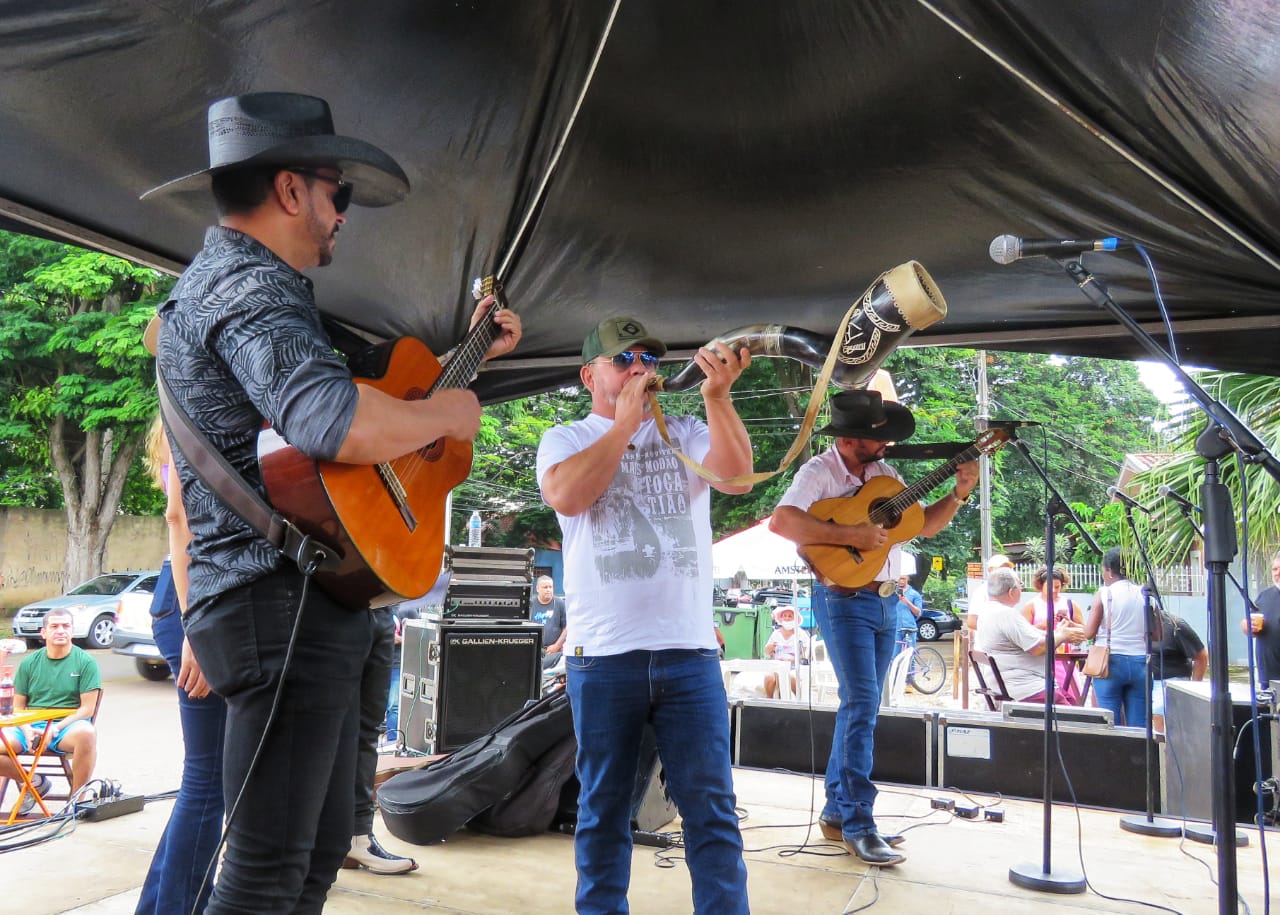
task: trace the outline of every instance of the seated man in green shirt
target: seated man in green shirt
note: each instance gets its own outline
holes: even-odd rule
[[[68,610],[52,609],[44,618],[41,633],[47,647],[32,653],[22,661],[15,678],[14,709],[74,709],[66,718],[0,730],[0,739],[20,753],[27,752],[38,745],[45,728],[52,732],[47,750],[71,757],[72,779],[72,796],[91,779],[96,761],[96,731],[91,720],[96,709],[101,681],[98,665],[91,655],[72,644],[73,619]],[[6,755],[0,754],[0,776],[18,778],[12,762]],[[43,791],[41,780],[36,780],[36,788]]]

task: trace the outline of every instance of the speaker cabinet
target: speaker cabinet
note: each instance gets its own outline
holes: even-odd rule
[[[949,789],[1042,800],[1044,771],[1043,722],[1005,721],[980,713],[946,712],[939,716],[938,731],[939,785]],[[1145,731],[1134,728],[1118,728],[1094,724],[1074,724],[1061,721],[1056,726],[1061,754],[1078,803],[1127,810],[1145,810]],[[1055,754],[1053,788],[1055,802],[1068,803],[1073,799]],[[1153,761],[1158,779],[1158,761]]]
[[[1165,717],[1167,739],[1164,760],[1166,791],[1165,812],[1170,816],[1212,821],[1215,788],[1211,753],[1212,739],[1211,687],[1209,681],[1168,680],[1166,684]],[[1248,683],[1230,683],[1233,744],[1237,749],[1230,769],[1235,785],[1236,823],[1251,824],[1257,816],[1255,786],[1255,731],[1249,723],[1252,716]],[[1274,721],[1259,721],[1258,732],[1262,749],[1262,779],[1266,781],[1274,772]],[[1269,709],[1260,703],[1259,712],[1265,714]]]
[[[732,733],[735,765],[818,774],[825,772],[833,738],[836,710],[831,707],[809,708],[807,704],[766,700],[746,700],[734,704]],[[926,710],[881,708],[877,718],[872,779],[909,785],[928,786],[935,784],[934,744],[935,714]]]
[[[407,747],[426,754],[446,753],[463,746],[483,735],[541,693],[542,626],[531,622],[492,622],[428,619],[404,621],[399,702],[401,727]]]

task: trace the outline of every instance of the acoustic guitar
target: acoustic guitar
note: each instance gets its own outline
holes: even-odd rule
[[[871,523],[886,529],[887,539],[882,547],[866,550],[839,544],[808,544],[797,549],[823,584],[857,589],[875,580],[892,546],[913,539],[924,526],[924,512],[918,501],[952,475],[960,464],[976,460],[981,454],[997,452],[1011,437],[1007,429],[990,429],[968,447],[913,484],[906,486],[891,476],[872,477],[852,496],[819,500],[809,507],[809,512],[823,521],[844,525]]]
[[[316,581],[332,598],[356,611],[426,594],[440,574],[446,537],[445,506],[450,491],[469,476],[472,460],[472,443],[443,438],[391,461],[370,466],[312,459],[287,443],[278,433],[267,427],[258,437],[258,461],[270,503],[307,535],[332,547],[341,560],[314,573]],[[404,400],[426,399],[439,390],[468,387],[489,346],[501,332],[492,315],[505,305],[500,293],[492,306],[459,345],[444,368],[424,343],[408,336],[365,350],[351,361],[355,381]]]

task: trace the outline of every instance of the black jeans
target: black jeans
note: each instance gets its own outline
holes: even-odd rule
[[[278,709],[251,775],[249,769],[267,725],[301,599],[304,579],[295,569],[286,568],[194,608],[186,621],[187,635],[211,687],[227,700],[223,790],[229,817],[243,783],[243,793],[229,830],[225,857],[206,915],[229,913],[321,912],[328,889],[350,846],[360,678],[372,644],[374,621],[369,611],[353,612],[337,604],[314,585],[309,588],[296,644]]]
[[[366,835],[371,834],[375,807],[373,785],[377,767],[377,741],[386,714],[391,670],[393,660],[395,625],[391,610],[387,607],[371,611],[374,629],[372,646],[363,666],[359,704],[359,727],[354,790],[354,821],[352,835]]]

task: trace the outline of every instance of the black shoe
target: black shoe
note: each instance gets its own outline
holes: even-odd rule
[[[894,866],[906,860],[905,856],[895,851],[882,839],[878,833],[871,833],[866,835],[851,839],[846,839],[845,843],[849,850],[865,863],[874,866]]]
[[[897,847],[905,842],[905,836],[901,834],[887,834],[877,833],[883,842],[891,847]]]
[[[826,839],[836,842],[843,842],[842,826],[842,822],[839,818],[819,815],[818,822],[821,833]]]

